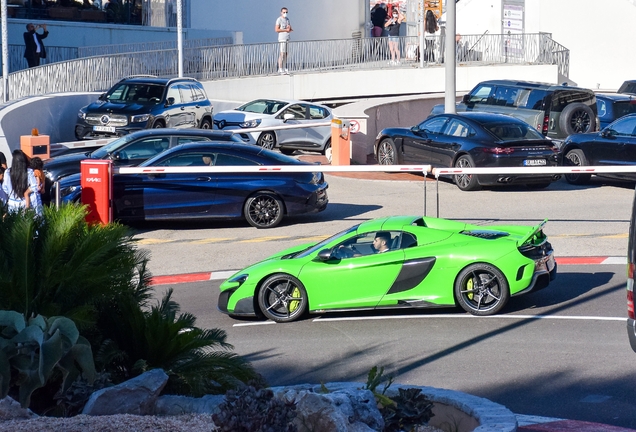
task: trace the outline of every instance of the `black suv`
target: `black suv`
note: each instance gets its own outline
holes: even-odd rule
[[[531,82],[507,80],[493,80],[479,83],[470,93],[464,96],[461,103],[457,104],[457,111],[481,111],[506,114],[522,120],[531,125],[544,135],[556,139],[563,139],[572,134],[577,133],[593,132],[599,129],[597,114],[596,97],[592,90],[570,86]],[[431,115],[444,113],[444,105],[438,105],[433,108]]]
[[[63,177],[79,173],[82,159],[111,159],[115,166],[134,166],[168,149],[187,142],[204,141],[231,142],[243,143],[241,139],[235,134],[228,132],[212,130],[154,129],[136,132],[115,140],[103,146],[87,152],[67,154],[49,159],[44,162],[45,190],[42,196],[43,202],[47,203],[52,200],[51,189],[53,183]]]
[[[80,140],[98,137],[113,137],[120,136],[143,129],[168,127],[173,128],[195,128],[212,129],[213,108],[201,83],[192,78],[159,78],[152,76],[132,76],[120,80],[108,92],[101,94],[97,101],[80,109],[75,128],[75,137]]]

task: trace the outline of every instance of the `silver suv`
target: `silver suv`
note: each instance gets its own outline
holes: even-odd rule
[[[544,135],[556,139],[563,139],[572,134],[576,133],[595,132],[598,128],[596,97],[592,90],[582,88],[531,82],[507,80],[493,80],[479,83],[471,92],[464,96],[461,103],[457,104],[457,111],[480,111],[507,114],[524,121],[534,127]],[[444,113],[444,105],[436,105],[430,115]]]

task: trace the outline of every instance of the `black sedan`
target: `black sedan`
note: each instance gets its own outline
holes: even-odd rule
[[[115,166],[135,166],[171,147],[187,142],[208,140],[242,142],[240,138],[231,133],[219,131],[194,129],[190,130],[178,129],[150,129],[133,133],[112,141],[104,146],[87,152],[67,154],[49,159],[44,162],[44,173],[46,177],[45,192],[42,199],[47,204],[51,199],[51,188],[53,183],[63,177],[80,172],[81,161],[87,159],[111,159]]]
[[[632,165],[636,165],[636,114],[630,114],[619,119],[600,131],[595,133],[577,134],[569,136],[565,141],[562,148],[565,163],[574,166]],[[580,174],[566,174],[566,179],[569,183],[578,185],[585,184],[590,180],[592,174]],[[604,176],[624,180],[632,181],[636,180],[636,176],[632,174],[598,174]]]
[[[115,174],[113,180],[113,213],[115,218],[124,221],[194,219],[246,219],[248,223],[257,228],[271,228],[277,226],[285,216],[324,211],[328,203],[327,184],[321,172],[294,173],[235,173],[189,172],[181,173]],[[291,157],[250,145],[207,142],[181,144],[143,163],[139,167],[184,167],[237,166],[311,165]],[[79,173],[59,180],[62,201],[79,201],[81,194],[81,179]]]
[[[412,128],[388,128],[381,131],[375,141],[374,152],[378,163],[386,165],[409,163],[418,164],[429,164],[435,167],[455,167],[459,168],[488,167],[557,166],[560,156],[557,146],[525,122],[509,116],[500,114],[471,112],[456,114],[443,114],[432,116]],[[524,184],[532,188],[543,188],[549,186],[551,182],[561,177],[552,175],[455,175],[455,183],[463,191],[479,190],[483,185]]]

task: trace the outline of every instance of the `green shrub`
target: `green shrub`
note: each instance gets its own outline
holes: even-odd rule
[[[425,395],[421,394],[421,389],[415,388],[409,388],[407,389],[399,388],[397,396],[393,398],[394,404],[382,407],[381,411],[385,424],[384,432],[395,432],[416,430],[417,426],[425,425],[433,416],[432,410],[433,404]]]
[[[73,381],[82,373],[90,383],[94,380],[95,372],[91,348],[89,342],[79,334],[76,326],[70,319],[63,317],[53,317],[46,319],[40,315],[26,321],[23,315],[17,312],[1,310],[0,315],[0,399],[6,397],[13,382],[19,389],[19,402],[23,408],[29,407],[32,393],[37,389],[46,385],[56,367],[62,374],[61,390],[66,391]],[[17,372],[17,376],[12,380],[12,371]]]

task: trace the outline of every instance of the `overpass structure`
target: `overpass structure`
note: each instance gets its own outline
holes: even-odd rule
[[[216,112],[235,106],[242,102],[263,97],[321,101],[346,100],[350,102],[335,109],[336,116],[357,121],[359,129],[352,137],[352,160],[365,164],[378,131],[387,126],[411,126],[423,120],[434,104],[442,102],[445,82],[442,47],[443,39],[435,41],[438,51],[434,62],[419,62],[416,40],[411,37],[401,37],[399,44],[404,57],[400,64],[389,64],[386,38],[360,38],[290,43],[289,75],[275,75],[278,44],[237,45],[201,47],[186,50],[186,75],[198,78],[204,85]],[[30,134],[33,127],[50,136],[52,143],[73,141],[75,120],[79,108],[95,100],[96,96],[122,77],[137,74],[149,74],[168,77],[177,75],[176,51],[168,49],[131,53],[97,56],[50,64],[9,74],[7,89],[2,88],[2,94],[9,102],[0,107],[0,151],[8,155],[19,146],[19,136]],[[465,35],[466,50],[458,60],[456,87],[459,93],[466,92],[479,82],[488,79],[514,79],[557,83],[568,79],[569,51],[544,34],[521,35],[523,51],[508,50],[505,35]]]

